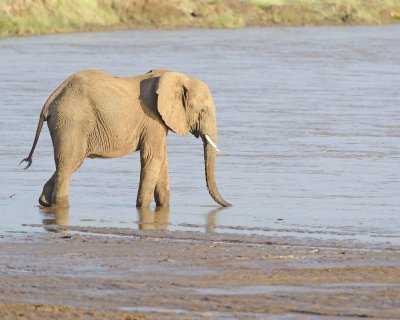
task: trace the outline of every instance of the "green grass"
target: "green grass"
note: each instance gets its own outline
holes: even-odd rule
[[[365,24],[372,24],[389,23],[398,21],[400,16],[400,1],[396,0],[304,0],[251,0],[249,1],[261,10],[277,12],[280,17],[275,17],[278,23],[298,24],[301,16],[304,24],[319,24],[323,23],[336,24],[344,23]],[[296,18],[296,12],[300,15]]]
[[[0,36],[27,34],[33,34],[53,32],[72,31],[77,31],[85,29],[92,25],[95,26],[109,26],[119,22],[119,17],[111,10],[109,10],[110,4],[106,4],[109,1],[84,0],[63,0],[59,1],[51,0],[41,0],[21,1],[4,0],[0,2]],[[104,6],[99,5],[104,3]]]
[[[203,27],[226,28],[235,28],[250,25],[309,25],[332,24],[375,24],[400,22],[400,0],[249,0],[245,1],[237,0],[164,0],[143,2],[130,0],[0,0],[0,37],[16,35],[39,34],[60,32],[139,27],[150,28]]]

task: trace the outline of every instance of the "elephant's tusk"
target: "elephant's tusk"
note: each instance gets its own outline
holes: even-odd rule
[[[220,152],[218,151],[220,151],[217,146],[210,137],[206,134],[205,137],[209,144],[216,149],[216,151]]]

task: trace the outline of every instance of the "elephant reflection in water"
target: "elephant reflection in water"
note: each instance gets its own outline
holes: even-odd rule
[[[169,207],[156,207],[155,211],[149,208],[138,208],[139,220],[138,226],[140,230],[168,230],[169,214]],[[52,227],[55,226],[69,227],[69,208],[61,207],[55,207],[45,208],[41,207],[40,210],[44,217],[42,221],[44,227],[46,231],[60,233],[64,234],[68,234],[70,232],[67,230],[59,229]]]
[[[139,230],[158,230],[169,231],[169,207],[156,207],[155,209],[147,208],[137,208],[139,220],[138,223]],[[50,208],[39,208],[44,217],[42,221],[46,231],[64,234],[68,234],[69,230],[53,228],[54,226],[69,227],[69,208],[59,207],[52,207]],[[206,227],[206,233],[214,233],[216,230],[216,223],[217,213],[226,208],[218,208],[211,211],[207,214]]]
[[[169,231],[169,207],[156,207],[155,210],[148,208],[138,208],[139,223],[138,224],[140,230],[158,230]],[[211,211],[207,214],[206,227],[206,233],[212,233],[216,232],[216,225],[217,213],[227,208],[221,207]]]
[[[45,208],[41,207],[40,210],[42,214],[44,217],[42,221],[45,230],[51,232],[66,234],[69,234],[69,232],[70,231],[61,229],[53,228],[50,226],[57,226],[68,227],[69,225],[69,209],[67,208],[59,207]]]
[[[207,216],[206,229],[206,233],[214,233],[216,232],[216,228],[217,222],[216,224],[217,218],[217,213],[225,209],[224,207],[219,207],[209,212]]]
[[[138,226],[140,230],[161,230],[168,231],[169,225],[169,207],[156,207],[155,210],[148,208],[138,208],[138,212],[139,220]]]

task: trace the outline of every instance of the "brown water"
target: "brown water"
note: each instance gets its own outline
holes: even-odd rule
[[[90,33],[4,39],[0,41],[0,175],[0,234],[37,230],[22,225],[55,223],[82,226],[161,228],[172,230],[186,230],[343,239],[400,243],[400,169],[400,25],[389,26],[357,27],[258,28],[254,29],[230,30],[128,31],[104,33]],[[204,179],[204,169],[201,142],[191,137],[183,138],[171,133],[168,138],[172,195],[170,211],[158,212],[146,211],[139,214],[134,206],[139,178],[139,153],[112,160],[87,160],[73,177],[70,196],[71,208],[58,214],[57,221],[54,213],[42,211],[36,205],[43,186],[54,170],[51,141],[46,127],[42,132],[32,167],[25,171],[17,165],[27,155],[31,147],[41,107],[51,92],[70,74],[81,69],[101,69],[117,75],[136,75],[158,67],[177,70],[207,81],[214,94],[219,125],[221,155],[217,160],[217,180],[221,195],[234,206],[220,211],[207,192]]]

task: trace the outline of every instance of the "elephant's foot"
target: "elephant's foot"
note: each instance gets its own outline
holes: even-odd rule
[[[138,208],[149,208],[150,206],[150,202],[149,204],[145,204],[139,203],[137,201],[136,206]]]
[[[151,203],[152,199],[146,199],[138,198],[136,202],[136,207],[139,208],[149,208]]]
[[[49,197],[44,194],[42,194],[39,199],[39,204],[44,207],[50,207],[51,205],[50,197]]]
[[[69,206],[69,200],[68,196],[62,196],[64,197],[60,197],[52,198],[51,205],[53,207],[64,208],[68,208]]]
[[[165,192],[161,193],[155,192],[155,197],[154,197],[156,204],[157,207],[167,207],[169,206],[170,198],[169,192]]]
[[[169,207],[169,201],[160,201],[162,202],[156,201],[156,207],[159,208],[165,207]]]

